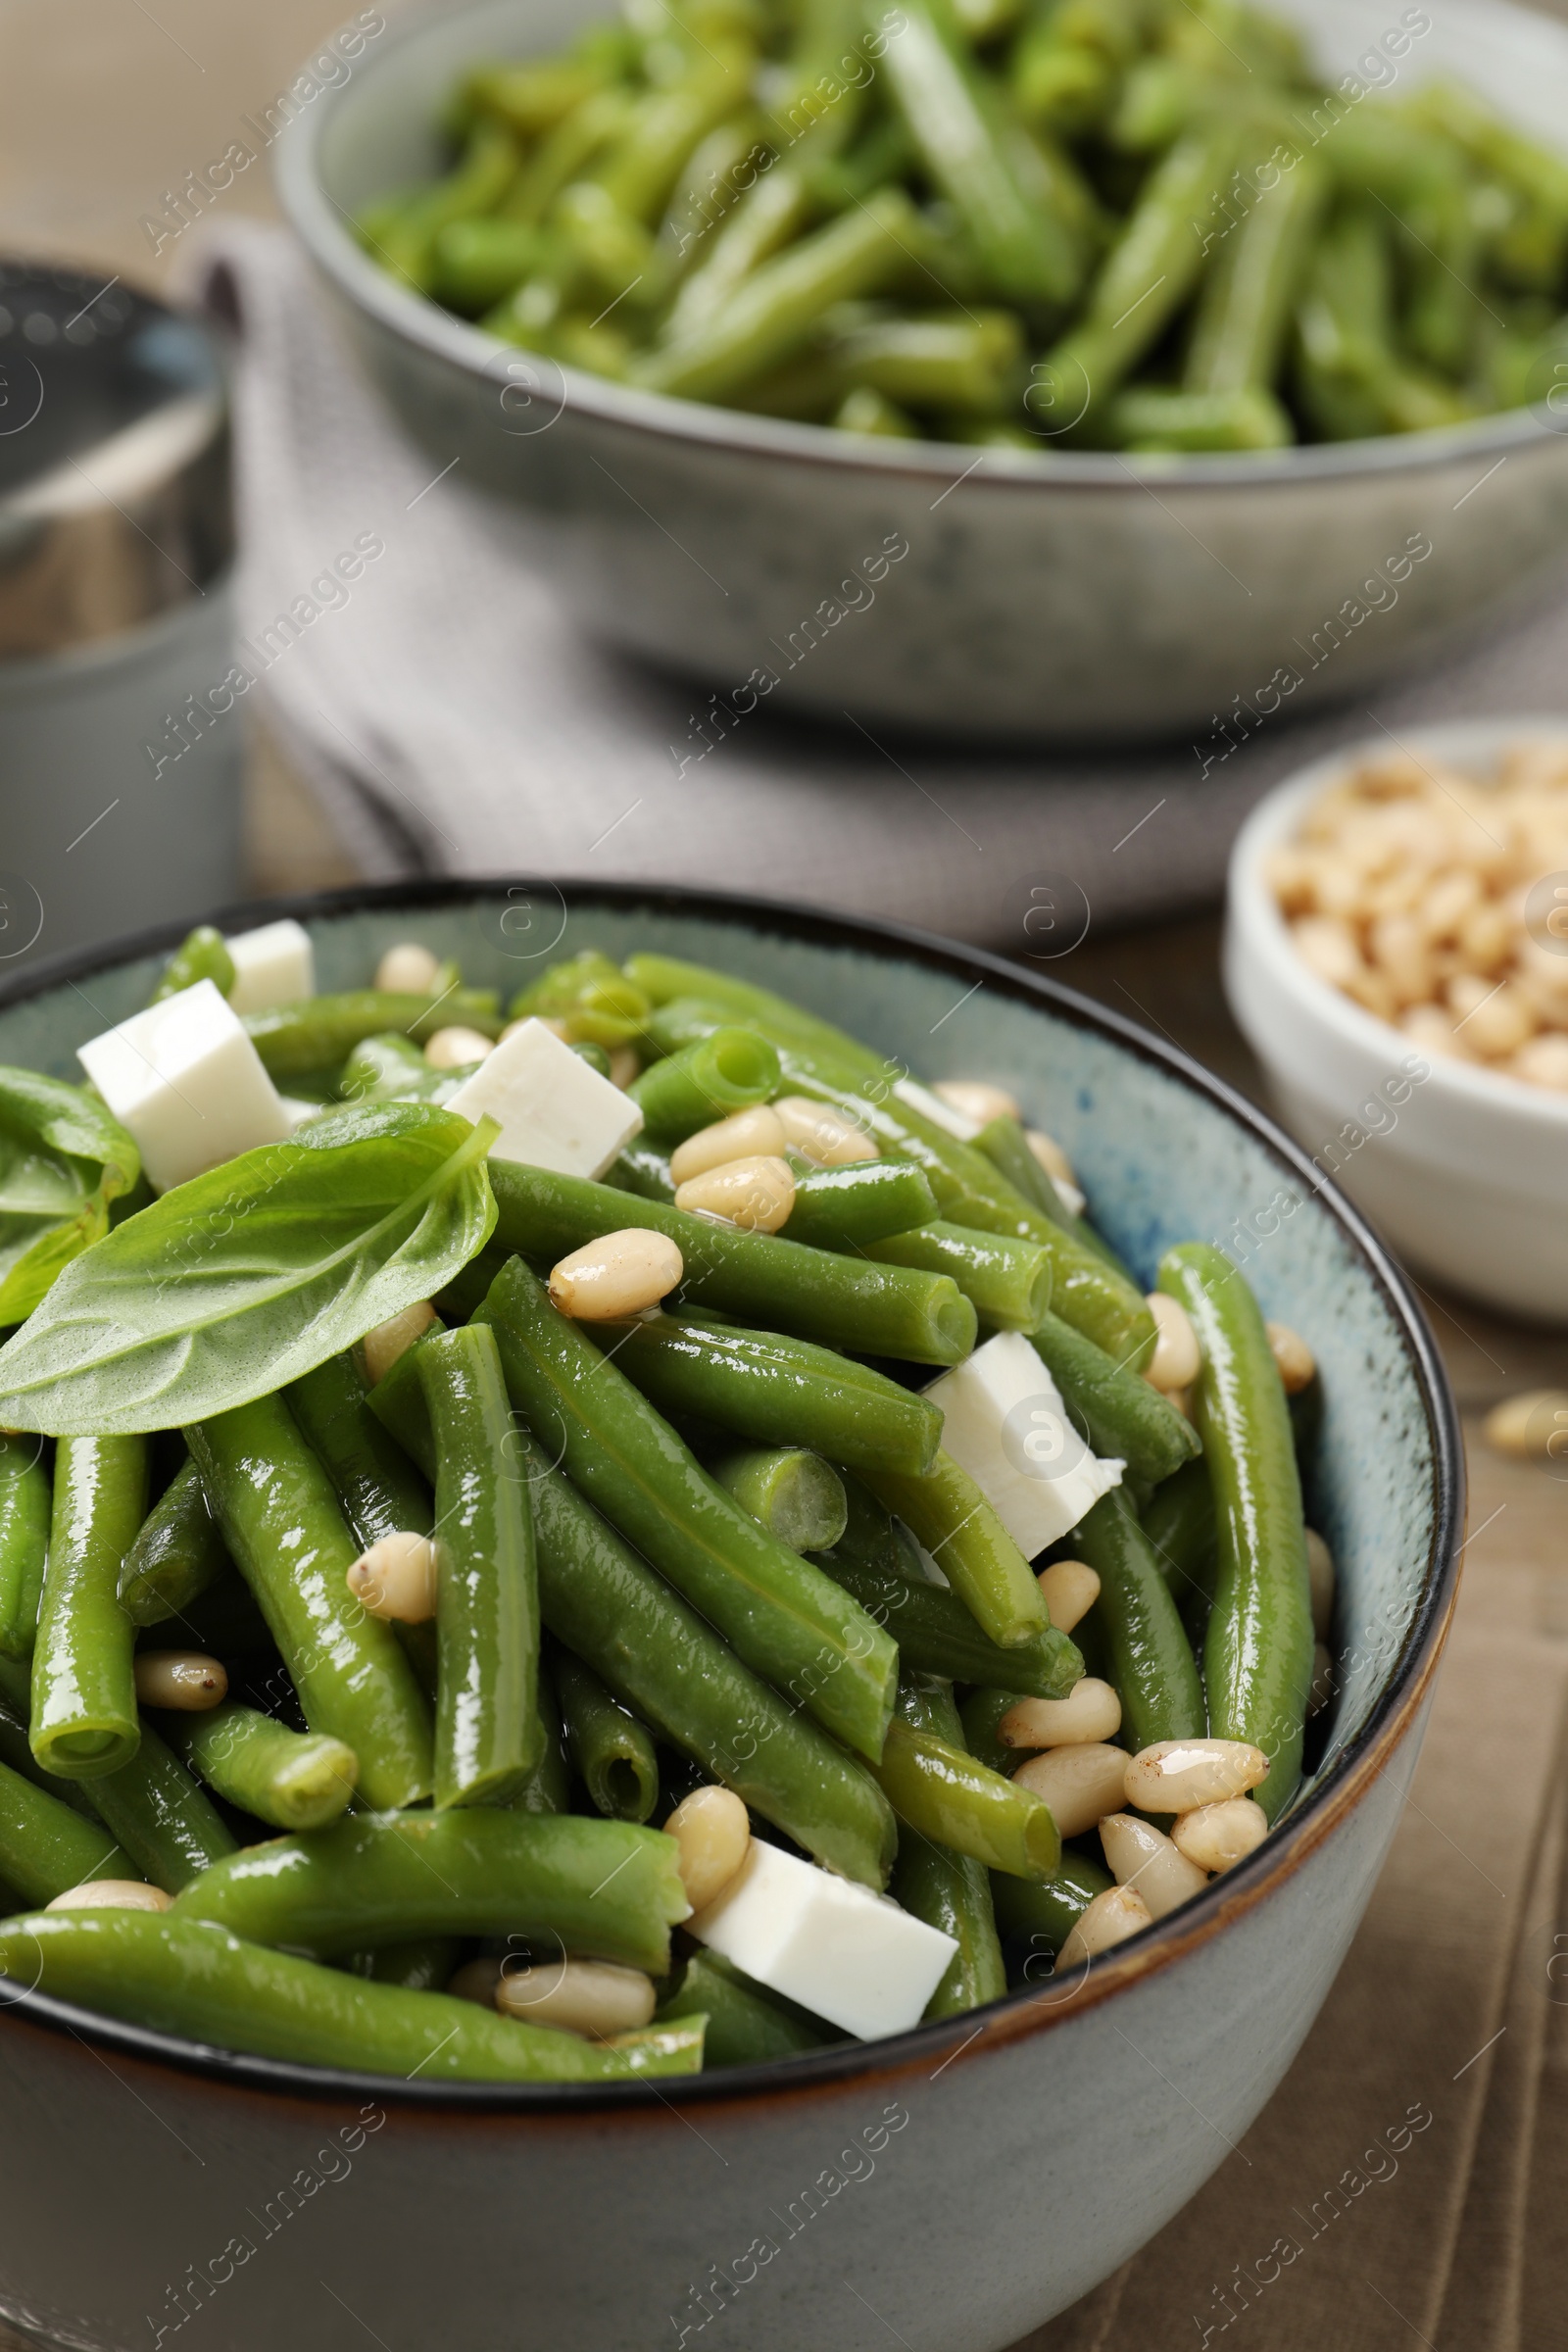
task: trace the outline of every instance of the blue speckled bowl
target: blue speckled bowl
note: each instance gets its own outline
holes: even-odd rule
[[[1453,1405],[1418,1307],[1377,1243],[1290,1143],[1249,1106],[1168,1048],[1044,978],[933,939],[753,902],[629,888],[448,882],[345,892],[290,906],[313,929],[322,988],[362,984],[388,943],[413,933],[510,993],[559,952],[654,948],[741,970],[843,1022],[925,1078],[963,1073],[1004,1078],[1071,1152],[1102,1227],[1147,1280],[1167,1243],[1213,1237],[1242,1257],[1266,1309],[1306,1333],[1322,1366],[1325,1413],[1308,1478],[1311,1513],[1340,1561],[1343,1686],[1325,1756],[1284,1824],[1256,1854],[1177,1914],[1064,1984],[1047,1980],[975,2014],[882,2042],[684,2083],[599,2090],[435,2087],[238,2058],[107,2022],[36,1996],[14,1996],[0,2021],[7,2130],[0,2137],[0,2316],[56,2344],[143,2352],[201,2308],[207,2340],[240,2352],[346,2352],[368,2335],[399,2352],[446,2341],[620,2352],[700,2344],[755,2352],[881,2352],[891,2335],[912,2352],[998,2352],[1109,2273],[1179,2210],[1263,2105],[1306,2034],[1350,1940],[1398,1820],[1456,1588],[1463,1479]],[[33,973],[0,994],[0,1058],[74,1075],[74,1048],[143,1003],[172,933]]]

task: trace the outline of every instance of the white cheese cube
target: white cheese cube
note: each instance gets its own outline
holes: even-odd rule
[[[917,2024],[957,1947],[956,1940],[882,1896],[754,1838],[741,1873],[711,1905],[685,1923],[689,1933],[754,1979],[848,2033],[868,2039],[905,2031]]]
[[[496,1047],[443,1106],[472,1121],[489,1114],[502,1128],[490,1155],[579,1177],[598,1179],[644,1125],[641,1110],[627,1095],[604,1078],[540,1020],[530,1019]]]
[[[923,1391],[944,1412],[943,1446],[977,1483],[1027,1558],[1031,1558],[1069,1532],[1104,1493],[1121,1482],[1123,1463],[1095,1456],[1069,1418],[1049,1369],[1023,1334],[999,1334]]]
[[[309,935],[296,920],[282,919],[225,940],[234,967],[234,980],[228,1000],[234,1011],[243,1014],[266,1011],[315,995],[314,950]]]
[[[79,1050],[77,1057],[108,1106],[136,1140],[150,1184],[162,1193],[256,1146],[288,1139],[291,1119],[239,1018],[209,978],[140,1012]]]
[[[893,1084],[892,1093],[906,1104],[960,1141],[969,1142],[981,1131],[978,1123],[911,1078],[906,1077]]]

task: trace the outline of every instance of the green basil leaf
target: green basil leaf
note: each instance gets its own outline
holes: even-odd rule
[[[359,1340],[372,1327],[443,1288],[486,1243],[497,1217],[484,1158],[498,1129],[428,1105],[350,1107],[312,1124],[293,1142],[261,1147],[172,1190],[108,1234],[67,1269],[28,1322],[0,1350],[0,1425],[55,1435],[131,1435],[202,1420],[278,1390]]]
[[[110,1201],[133,1187],[140,1171],[139,1152],[132,1138],[95,1097],[82,1088],[18,1068],[0,1067],[0,1324],[21,1323],[32,1312],[64,1268],[108,1231]]]

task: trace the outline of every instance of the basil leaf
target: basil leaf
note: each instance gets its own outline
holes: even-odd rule
[[[99,1240],[109,1227],[109,1202],[133,1187],[140,1171],[139,1152],[132,1138],[95,1097],[78,1087],[19,1068],[0,1067],[0,1324],[21,1323],[32,1312],[66,1265]]]
[[[392,1104],[345,1109],[315,1122],[290,1143],[263,1146],[178,1187],[116,1228],[68,1268],[26,1325],[0,1350],[0,1425],[57,1435],[128,1435],[188,1424],[270,1394],[360,1340],[370,1328],[439,1290],[485,1245],[497,1217],[484,1158],[498,1129],[430,1106]]]

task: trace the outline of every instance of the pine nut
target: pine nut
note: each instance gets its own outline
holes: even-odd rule
[[[103,1880],[83,1883],[61,1893],[43,1906],[49,1912],[79,1909],[119,1908],[162,1912],[171,1908],[172,1898],[164,1889],[139,1882],[117,1880]]]
[[[366,1335],[362,1345],[367,1374],[372,1386],[378,1383],[407,1349],[438,1321],[434,1307],[426,1300],[420,1300],[374,1327]]]
[[[1148,1295],[1147,1302],[1155,1321],[1157,1338],[1154,1353],[1144,1375],[1152,1387],[1166,1394],[1190,1388],[1202,1366],[1197,1334],[1180,1300],[1158,1291]]]
[[[1119,1812],[1103,1818],[1098,1828],[1107,1866],[1120,1885],[1137,1888],[1153,1920],[1162,1918],[1200,1891],[1207,1882],[1205,1872],[1157,1828],[1134,1815]]]
[[[1267,1821],[1260,1807],[1249,1796],[1223,1800],[1183,1813],[1177,1818],[1172,1839],[1179,1851],[1203,1871],[1219,1874],[1251,1854],[1267,1834]]]
[[[693,1790],[672,1812],[663,1826],[665,1834],[675,1838],[679,1848],[677,1867],[694,1913],[707,1909],[739,1873],[746,1860],[750,1844],[749,1817],[743,1800],[731,1790],[715,1784]]]
[[[1508,1065],[1510,1073],[1529,1083],[1562,1091],[1568,1091],[1568,1038],[1560,1034],[1545,1034],[1535,1037],[1519,1050]]]
[[[1170,1740],[1152,1743],[1125,1762],[1125,1804],[1151,1814],[1178,1813],[1241,1795],[1264,1781],[1269,1765],[1261,1750],[1248,1742],[1217,1738],[1198,1738],[1190,1740]]]
[[[1055,1974],[1060,1975],[1079,1967],[1152,1925],[1152,1915],[1140,1893],[1131,1886],[1115,1886],[1095,1897],[1075,1923],[1056,1957]]]
[[[217,1707],[226,1695],[228,1680],[225,1668],[217,1658],[195,1651],[143,1651],[134,1659],[134,1684],[138,1701],[144,1706],[181,1711],[206,1711]]]
[[[637,1970],[602,1961],[564,1960],[525,1969],[503,1972],[494,1996],[496,2009],[503,2015],[531,2024],[556,2028],[592,2039],[601,2039],[647,2025],[653,2017],[658,1998],[651,1979]]]
[[[391,994],[427,995],[431,992],[440,969],[439,958],[427,948],[418,944],[406,942],[395,945],[384,954],[376,969],[374,985],[377,990]]]
[[[879,1158],[878,1147],[854,1119],[830,1105],[800,1097],[784,1097],[771,1105],[782,1124],[789,1147],[820,1166],[845,1165]]]
[[[1097,1572],[1081,1561],[1068,1559],[1055,1562],[1040,1573],[1037,1581],[1053,1629],[1068,1634],[1099,1598],[1102,1582]]]
[[[675,1199],[676,1207],[713,1216],[748,1231],[775,1233],[787,1220],[794,1206],[796,1190],[793,1176],[784,1158],[767,1155],[734,1160],[678,1186]]]
[[[1332,1554],[1324,1539],[1315,1530],[1307,1529],[1305,1535],[1312,1623],[1315,1636],[1321,1641],[1327,1635],[1332,1617],[1336,1586],[1336,1571]],[[1568,1418],[1565,1418],[1564,1430],[1568,1430]]]
[[[732,1160],[758,1156],[782,1157],[787,1145],[783,1122],[769,1105],[760,1105],[712,1123],[684,1140],[670,1156],[670,1174],[677,1187]]]
[[[1520,1393],[1491,1409],[1483,1424],[1483,1436],[1494,1448],[1514,1458],[1552,1460],[1568,1456],[1568,1390],[1539,1390]]]
[[[1036,1129],[1027,1129],[1026,1141],[1033,1155],[1042,1168],[1058,1183],[1065,1184],[1077,1190],[1077,1179],[1071,1162],[1060,1145],[1046,1132]]]
[[[1047,1801],[1063,1838],[1085,1834],[1108,1813],[1122,1808],[1128,1758],[1123,1749],[1101,1743],[1082,1743],[1046,1750],[1021,1764],[1011,1778]]]
[[[346,1573],[348,1589],[370,1615],[383,1619],[415,1624],[428,1621],[436,1612],[436,1563],[434,1546],[429,1537],[407,1531],[396,1531],[369,1546]]]
[[[653,1307],[680,1284],[685,1269],[678,1244],[662,1232],[629,1227],[600,1237],[558,1261],[549,1278],[550,1298],[560,1311],[581,1321],[637,1315]]]
[[[610,1082],[622,1091],[629,1087],[641,1072],[641,1060],[635,1049],[624,1044],[610,1050]]]
[[[457,1069],[484,1060],[493,1049],[493,1040],[471,1028],[460,1024],[437,1030],[425,1044],[424,1056],[428,1065],[441,1070]]]
[[[1335,1684],[1334,1660],[1331,1651],[1322,1641],[1314,1642],[1313,1669],[1306,1711],[1307,1719],[1311,1720],[1328,1705],[1334,1693]]]
[[[1022,1113],[1016,1098],[1004,1088],[990,1082],[958,1079],[935,1081],[931,1091],[941,1100],[972,1121],[977,1128],[983,1128],[999,1117],[1006,1117],[1021,1122]]]
[[[1108,1683],[1087,1676],[1081,1679],[1067,1697],[1055,1702],[1028,1696],[1009,1709],[998,1724],[998,1739],[1004,1746],[1041,1750],[1076,1744],[1110,1741],[1120,1727],[1122,1711],[1118,1694]]]
[[[447,1994],[492,2009],[496,2006],[496,1993],[502,1980],[503,1968],[500,1959],[480,1957],[469,1961],[459,1968],[447,1985]]]
[[[1270,1321],[1265,1325],[1268,1341],[1287,1395],[1295,1395],[1304,1390],[1316,1376],[1316,1361],[1310,1347],[1293,1328],[1281,1322]]]

